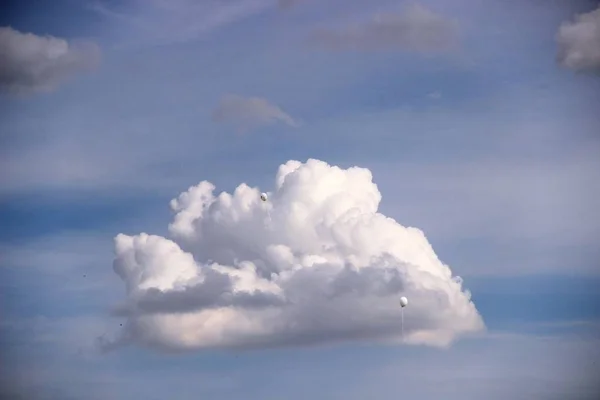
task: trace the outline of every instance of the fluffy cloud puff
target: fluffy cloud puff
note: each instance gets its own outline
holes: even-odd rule
[[[27,93],[53,90],[63,80],[73,75],[93,68],[99,62],[100,50],[95,44],[88,42],[80,42],[70,43],[63,39],[49,36],[44,37],[29,33],[22,33],[9,27],[0,27],[0,88],[4,91],[15,93]]]
[[[600,73],[600,8],[585,14],[578,15],[574,22],[566,22],[562,24],[557,35],[558,48],[558,61],[563,66],[578,71],[586,71]]]
[[[241,183],[233,193],[214,194],[215,187],[206,180],[192,187],[170,203],[175,215],[169,229],[171,238],[142,234],[131,236],[120,234],[115,238],[114,270],[125,283],[127,298],[115,308],[115,313],[128,318],[120,335],[111,339],[103,338],[100,343],[107,350],[130,342],[167,350],[312,345],[351,340],[396,342],[402,340],[399,298],[406,295],[411,301],[404,314],[404,339],[407,343],[446,346],[460,336],[485,329],[483,322],[460,278],[452,276],[450,268],[439,260],[421,230],[404,226],[377,212],[381,196],[369,170],[356,167],[344,169],[311,158],[305,163],[290,161],[279,167],[273,191],[266,202],[260,201],[260,190]]]
[[[325,30],[316,32],[313,38],[319,44],[333,50],[361,50],[366,51],[403,50],[427,53],[448,51],[456,47],[458,40],[458,31],[454,22],[418,4],[412,4],[406,7],[402,13],[389,13],[377,15],[368,22],[339,31]]]

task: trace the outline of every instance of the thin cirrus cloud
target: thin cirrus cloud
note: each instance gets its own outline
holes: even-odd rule
[[[76,41],[70,42],[64,39],[51,36],[39,36],[32,33],[24,33],[16,30],[11,27],[0,27],[0,90],[15,94],[27,94],[39,92],[49,92],[55,89],[62,83],[78,74],[92,70],[99,63],[100,51],[99,47],[94,43],[86,41]]]
[[[119,46],[127,45],[168,44],[192,41],[207,33],[224,27],[261,13],[273,7],[273,0],[235,0],[223,2],[212,1],[174,0],[169,1],[161,0],[129,0],[119,3],[119,7],[104,1],[95,1],[89,8],[115,24],[114,28],[119,38]]]
[[[291,127],[298,127],[300,123],[276,105],[263,98],[257,97],[248,97],[232,94],[227,94],[222,97],[212,113],[212,117],[213,121],[234,126],[238,131],[246,131],[278,123],[282,123]]]
[[[600,8],[587,13],[577,15],[574,21],[566,21],[561,24],[556,38],[558,45],[558,51],[557,58],[560,65],[567,68],[580,72],[588,72],[600,74]]]
[[[99,337],[100,348],[107,351],[129,343],[165,350],[187,351],[208,348],[252,348],[317,345],[343,341],[402,341],[399,299],[403,294],[413,301],[405,314],[404,339],[408,344],[448,346],[456,339],[485,329],[483,321],[460,279],[438,258],[420,229],[405,227],[378,212],[381,195],[368,169],[355,167],[344,169],[311,158],[305,163],[290,161],[280,167],[275,180],[275,190],[266,202],[259,200],[260,190],[240,184],[233,194],[213,194],[215,186],[205,180],[170,202],[175,215],[169,227],[171,239],[144,233],[133,236],[119,234],[115,239],[114,270],[125,284],[127,296],[114,310],[114,315],[126,318],[122,331],[111,338]]]
[[[424,53],[446,52],[456,48],[458,41],[458,31],[455,22],[418,4],[411,4],[398,13],[377,14],[368,21],[339,30],[325,29],[315,31],[312,37],[313,43],[325,48],[333,50],[388,51],[410,51]]]

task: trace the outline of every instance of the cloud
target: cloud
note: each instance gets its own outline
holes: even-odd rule
[[[299,4],[302,0],[278,0],[277,2],[278,8],[284,10],[292,8]]]
[[[595,72],[600,74],[600,8],[588,13],[578,15],[574,21],[568,21],[561,24],[556,39],[558,43],[558,53],[557,58],[559,63],[565,67],[577,71]]]
[[[90,337],[100,330],[104,331],[111,327],[110,322],[104,318],[100,318],[96,316],[83,316],[79,316],[69,317],[53,318],[42,316],[38,316],[30,318],[10,318],[3,320],[0,326],[1,331],[10,333],[11,343],[11,347],[21,350],[20,346],[47,345],[53,345],[60,346],[64,353],[77,354],[80,350],[84,349],[88,352],[92,350]],[[30,342],[25,345],[24,341]]]
[[[237,95],[229,94],[222,97],[218,105],[213,111],[212,117],[214,121],[228,123],[234,125],[237,129],[242,131],[281,122],[292,127],[299,126],[298,122],[280,108],[265,99],[257,97],[244,97]]]
[[[396,341],[400,339],[400,318],[399,297],[406,294],[412,302],[406,312],[404,329],[407,343],[446,346],[462,335],[483,330],[484,324],[461,281],[439,260],[422,232],[415,228],[407,228],[377,212],[381,197],[369,170],[357,167],[342,169],[311,158],[305,163],[290,161],[280,167],[276,177],[276,188],[266,203],[259,199],[260,190],[241,183],[232,194],[213,195],[215,186],[205,180],[170,202],[176,216],[169,226],[170,238],[145,234],[116,236],[114,270],[125,283],[127,298],[115,311],[128,318],[122,332],[114,338],[103,338],[99,344],[106,350],[128,343],[136,343],[163,349],[178,350],[209,348],[315,345],[347,340]]]
[[[485,399],[547,399],[557,400],[562,398],[591,399],[597,398],[598,388],[594,375],[595,363],[599,360],[598,341],[513,334],[488,336],[442,353],[403,355],[377,365],[353,382],[355,389],[349,399],[362,399],[368,394],[379,399],[392,399],[400,392],[410,398]]]
[[[144,368],[140,368],[140,355],[134,352],[113,357],[64,357],[65,347],[69,350],[73,346],[68,344],[57,346],[25,342],[22,349],[30,357],[0,373],[0,390],[10,388],[36,390],[38,396],[23,396],[27,399],[127,399],[167,397],[184,400],[201,398],[254,399],[274,398],[278,395],[290,400],[313,398],[343,399],[354,400],[372,396],[380,400],[396,399],[401,392],[405,397],[418,399],[441,398],[452,400],[481,399],[598,399],[596,366],[600,359],[599,341],[568,337],[540,337],[533,335],[495,334],[463,342],[443,352],[423,348],[410,351],[373,346],[367,348],[345,347],[314,352],[296,351],[274,352],[265,357],[261,354],[241,352],[212,354],[209,359],[203,356],[181,358],[143,357]],[[263,384],[268,381],[268,391]],[[216,364],[223,367],[215,369]]]
[[[233,0],[229,1],[163,0],[126,0],[117,7],[102,1],[98,1],[91,5],[91,9],[115,24],[115,29],[118,33],[119,46],[123,46],[123,37],[126,41],[124,45],[155,44],[167,44],[191,41],[207,33],[230,25],[263,12],[274,6],[273,0]]]
[[[368,22],[339,31],[329,30],[317,31],[314,36],[314,40],[321,45],[332,50],[355,50],[374,51],[403,50],[427,53],[448,51],[456,47],[458,39],[458,32],[454,22],[418,4],[412,4],[405,7],[403,13],[396,14],[390,13],[376,15]]]
[[[99,250],[108,245],[104,237],[92,235],[86,235],[79,232],[66,233],[44,236],[17,244],[8,244],[0,243],[0,252],[4,255],[0,264],[0,268],[32,268],[60,274],[67,272],[80,271],[94,264],[99,264],[98,260],[105,261],[104,256]]]
[[[64,39],[48,36],[43,37],[30,33],[22,33],[10,27],[0,27],[0,89],[7,92],[16,93],[47,92],[54,90],[60,83],[77,74],[91,70],[98,64],[100,55],[100,48],[92,42],[69,42]]]

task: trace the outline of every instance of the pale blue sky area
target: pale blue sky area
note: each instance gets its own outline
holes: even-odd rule
[[[285,10],[270,0],[197,1],[173,0],[167,11],[159,9],[161,1],[11,1],[0,14],[0,25],[22,32],[97,43],[101,56],[92,70],[65,75],[51,90],[0,94],[0,253],[0,342],[3,358],[0,375],[2,389],[32,399],[336,399],[592,399],[597,392],[590,374],[600,360],[600,306],[598,257],[600,176],[600,74],[574,71],[558,63],[556,35],[562,22],[595,9],[596,1],[526,1],[424,0],[420,4],[454,23],[457,46],[442,52],[328,48],[313,37],[321,29],[342,29],[381,13],[402,12],[405,1],[299,0]],[[92,351],[96,336],[117,330],[121,320],[108,314],[125,290],[112,268],[114,235],[146,232],[165,236],[170,219],[169,200],[204,179],[213,182],[219,191],[230,191],[243,182],[271,191],[278,166],[292,159],[304,161],[311,157],[345,167],[356,165],[370,169],[383,197],[380,211],[403,225],[421,228],[441,260],[462,278],[489,330],[480,337],[462,340],[447,350],[415,346],[391,347],[360,343],[321,347],[235,352],[202,351],[173,355],[135,346],[100,356]],[[298,122],[296,127],[281,121],[240,131],[211,117],[221,98],[226,94],[264,98]],[[12,72],[0,71],[3,86]]]

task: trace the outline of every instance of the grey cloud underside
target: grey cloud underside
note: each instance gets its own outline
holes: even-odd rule
[[[188,286],[180,290],[161,290],[154,288],[147,289],[137,296],[134,301],[124,306],[118,307],[113,314],[121,316],[167,313],[183,313],[225,307],[234,307],[251,309],[256,308],[261,309],[276,306],[284,306],[285,300],[281,297],[259,291],[247,292],[233,292],[232,281],[228,275],[209,270],[207,270],[205,282],[192,286]]]
[[[137,318],[145,315],[166,313],[171,314],[195,312],[223,307],[233,307],[245,310],[249,313],[263,313],[269,315],[267,319],[272,327],[269,334],[245,336],[219,347],[226,348],[251,349],[310,346],[361,340],[385,340],[398,334],[400,328],[399,307],[394,306],[378,310],[380,300],[410,289],[411,281],[391,265],[398,261],[389,256],[384,256],[375,261],[380,267],[363,267],[359,269],[349,265],[334,273],[329,265],[315,266],[308,270],[299,270],[284,288],[286,298],[258,291],[232,293],[231,279],[224,274],[207,271],[207,277],[204,283],[180,290],[163,291],[153,288],[146,291],[133,302],[116,310],[115,315],[129,317],[126,328],[116,340],[99,339],[98,344],[105,353],[133,343],[138,343],[167,352],[186,351],[185,347],[164,344],[147,338],[143,326]],[[421,306],[414,305],[416,312],[404,326],[409,331],[413,325],[422,329],[435,329],[440,322],[438,315],[419,315],[419,310],[435,307],[441,310],[451,306],[448,298],[432,291],[425,296],[415,296],[420,300]]]
[[[100,56],[100,49],[96,44],[84,41],[74,42],[68,42],[63,39],[47,36],[39,36],[29,33],[22,33],[9,27],[1,27],[0,32],[0,89],[5,92],[23,94],[48,91],[54,90],[60,83],[77,74],[91,70],[98,64]]]
[[[405,8],[404,12],[378,15],[366,23],[360,24],[341,30],[333,30],[327,29],[316,31],[312,37],[314,43],[332,50],[350,50],[373,51],[401,50],[427,53],[434,52],[445,52],[454,49],[458,43],[458,30],[454,22],[419,5],[413,5]]]
[[[287,293],[289,293],[290,301],[297,303],[310,303],[316,299],[329,301],[341,298],[369,296],[380,297],[390,296],[397,293],[405,288],[404,278],[398,270],[392,268],[370,267],[364,267],[359,269],[349,264],[338,272],[331,273],[332,268],[327,265],[314,266],[309,270],[299,270],[285,287]]]
[[[128,344],[135,344],[167,351],[181,351],[211,348],[252,348],[325,344],[351,340],[398,341],[406,335],[406,343],[447,346],[460,336],[485,329],[485,325],[460,280],[438,259],[420,230],[403,226],[377,212],[381,196],[368,170],[356,167],[345,170],[317,160],[292,161],[280,166],[268,203],[260,200],[260,190],[241,183],[233,192],[214,195],[215,186],[205,180],[191,187],[170,203],[175,215],[169,229],[172,239],[144,233],[133,236],[119,234],[115,239],[114,270],[124,282],[127,296],[114,313],[126,318],[121,332],[113,339],[101,338],[99,344],[104,351]],[[403,330],[399,300],[402,295],[411,299]]]
[[[325,265],[320,267],[316,266],[310,271],[299,271],[285,288],[287,293],[286,298],[257,290],[252,292],[242,291],[234,292],[231,277],[207,268],[204,282],[178,290],[162,290],[151,288],[141,292],[129,303],[116,307],[113,314],[119,316],[128,316],[167,313],[184,313],[224,307],[233,307],[247,309],[263,309],[273,307],[289,307],[319,301],[330,301],[351,296],[368,296],[383,297],[392,295],[405,288],[404,278],[400,272],[393,268],[379,268],[367,267],[358,269],[351,265],[332,275],[330,266]]]
[[[556,38],[558,45],[557,61],[564,67],[580,72],[584,72],[600,74],[600,8],[585,14],[578,15],[574,21],[565,22],[561,25]]]

